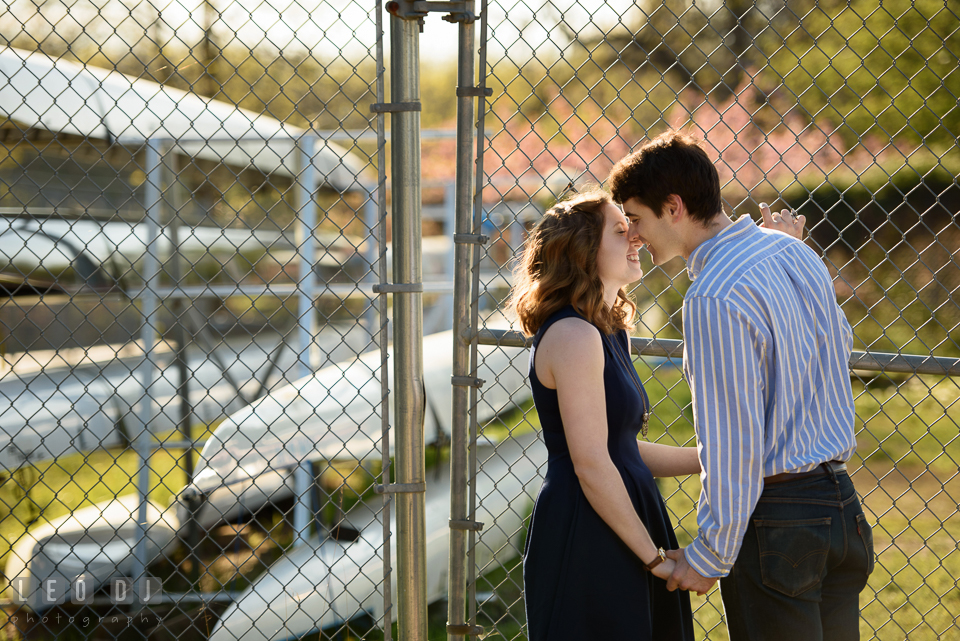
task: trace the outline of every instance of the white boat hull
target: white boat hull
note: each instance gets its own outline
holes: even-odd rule
[[[74,596],[66,587],[82,575],[91,593],[114,577],[131,575],[133,568],[133,555],[136,544],[136,521],[139,509],[139,499],[133,494],[81,509],[33,529],[22,537],[14,546],[6,568],[6,575],[15,591],[15,597],[37,613],[71,600]],[[170,553],[178,543],[177,534],[179,523],[173,510],[162,511],[153,503],[148,503],[146,534],[146,558],[149,564],[164,553]],[[45,583],[54,578],[54,583]]]
[[[268,502],[277,502],[294,496],[293,467],[298,461],[379,460],[381,433],[381,355],[375,350],[352,360],[332,365],[276,391],[228,417],[215,431],[203,449],[193,486],[206,497],[196,518],[204,529],[234,518],[242,512],[253,513]],[[530,397],[525,377],[527,352],[521,349],[481,346],[478,377],[486,381],[476,415],[481,424]],[[453,333],[446,331],[423,337],[424,383],[427,402],[424,430],[425,442],[430,443],[441,434],[451,434],[452,407]],[[180,507],[180,521],[187,523],[186,501]],[[387,365],[389,382],[393,366],[392,353]]]
[[[365,521],[355,542],[313,537],[308,544],[282,557],[225,611],[210,637],[212,641],[276,641],[298,637],[317,630],[332,627],[366,613],[378,621],[383,615],[383,596],[382,523],[368,506],[360,506],[346,516],[354,527]],[[478,565],[484,566],[491,561],[504,561],[518,554],[516,544],[533,499],[541,484],[539,466],[546,462],[546,452],[536,432],[508,438],[496,448],[480,448],[480,460],[487,457],[477,478],[478,520],[484,523],[481,543],[476,548]],[[445,597],[447,587],[450,490],[449,473],[445,472],[440,478],[428,480],[426,499],[427,600],[433,602]],[[395,560],[397,535],[392,527],[391,554]],[[390,581],[396,595],[396,560]]]

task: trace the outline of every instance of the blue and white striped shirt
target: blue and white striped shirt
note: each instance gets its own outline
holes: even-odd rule
[[[821,259],[808,246],[785,234],[759,228],[745,215],[716,236],[695,248],[687,263],[692,284],[683,303],[684,371],[691,390],[701,472],[702,489],[698,510],[698,536],[685,552],[688,562],[701,575],[714,578],[727,575],[736,560],[748,523],[763,488],[763,479],[779,473],[811,470],[826,460],[848,461],[855,449],[854,409],[848,365],[852,347],[852,330],[837,303],[832,281]]]

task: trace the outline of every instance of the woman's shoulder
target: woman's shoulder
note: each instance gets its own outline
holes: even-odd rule
[[[544,327],[540,342],[541,346],[559,348],[566,356],[583,357],[593,353],[603,352],[602,337],[599,329],[581,316],[577,314],[562,317],[557,319],[548,327]]]
[[[557,323],[569,318],[585,320],[576,310],[572,305],[567,305],[556,310],[548,315],[540,325],[535,333],[533,340],[534,345],[537,345],[546,333]]]
[[[567,319],[574,319],[579,320],[588,325],[592,325],[571,303],[556,310],[545,319],[539,330],[541,334],[557,323]]]
[[[579,316],[568,316],[557,320],[539,335],[540,339],[531,353],[531,363],[535,365],[537,375],[542,384],[552,389],[556,389],[556,378],[560,373],[576,371],[579,375],[589,377],[589,372],[602,371],[605,361],[601,334],[597,328]]]

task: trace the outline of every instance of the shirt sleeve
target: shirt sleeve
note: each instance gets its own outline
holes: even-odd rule
[[[729,573],[737,556],[751,516],[762,491],[763,475],[765,383],[762,377],[767,344],[753,322],[738,308],[727,301],[708,297],[691,297],[683,303],[684,371],[692,393],[692,403],[701,469],[702,488],[698,509],[698,536],[686,550],[686,560],[697,572],[706,577],[723,577]]]

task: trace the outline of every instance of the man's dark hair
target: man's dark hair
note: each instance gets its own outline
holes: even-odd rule
[[[651,209],[657,217],[661,217],[664,205],[671,194],[675,194],[682,199],[692,218],[705,225],[722,210],[718,172],[702,147],[700,139],[688,134],[672,130],[659,135],[616,163],[607,179],[608,187],[615,201],[622,204],[633,198]]]

